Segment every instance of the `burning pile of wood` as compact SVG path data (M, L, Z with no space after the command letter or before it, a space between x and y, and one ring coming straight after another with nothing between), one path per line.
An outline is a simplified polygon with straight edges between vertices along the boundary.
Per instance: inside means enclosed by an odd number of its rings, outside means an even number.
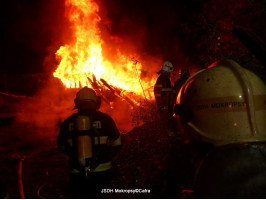
M93 89L96 91L97 95L99 95L105 103L111 107L112 102L113 102L118 98L123 99L121 100L125 101L133 108L138 105L139 105L138 101L140 98L136 95L133 93L127 93L126 95L126 92L116 87L112 86L105 81L105 80L101 78L100 81L97 80L94 74L92 74L92 78L88 77L87 78Z
M103 102L106 103L109 108L114 108L113 106L117 105L121 106L120 102L122 101L128 104L131 110L128 114L132 117L131 126L133 127L137 127L150 122L156 119L156 107L153 103L152 101L148 101L142 96L134 94L136 93L126 91L111 85L104 80L105 79L100 79L100 81L97 80L94 74L93 73L92 78L88 77L87 78L89 82L92 87L96 92L98 96L100 96Z

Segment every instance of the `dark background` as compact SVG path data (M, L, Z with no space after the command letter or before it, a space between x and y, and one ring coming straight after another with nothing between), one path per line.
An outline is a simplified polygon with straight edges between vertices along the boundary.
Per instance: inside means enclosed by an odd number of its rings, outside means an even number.
M143 56L158 56L172 61L174 65L193 65L201 67L205 67L209 64L223 57L234 59L239 62L256 67L257 71L261 71L262 68L260 64L241 42L231 33L234 26L239 25L249 29L266 42L266 0L260 0L225 1L219 0L195 0L181 1L159 0L134 0L129 1L119 0L98 0L97 2L101 7L100 13L105 13L102 22L102 26L106 28L108 34L122 38L128 41L135 41L139 53ZM0 12L1 28L1 54L0 52L1 73L51 73L56 69L57 63L54 54L60 46L66 44L68 37L70 37L67 19L64 16L64 0L1 0L0 4L1 8ZM111 21L111 28L106 26L108 20Z

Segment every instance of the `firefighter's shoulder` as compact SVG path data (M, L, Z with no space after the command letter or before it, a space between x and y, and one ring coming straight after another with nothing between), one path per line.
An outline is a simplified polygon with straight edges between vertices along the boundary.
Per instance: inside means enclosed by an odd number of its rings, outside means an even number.
M109 121L114 121L112 117L109 115L100 111L97 111L97 113L98 117L102 119L102 120Z
M73 122L75 119L75 117L79 114L75 113L73 114L63 121L62 125L60 126L65 126L66 125Z

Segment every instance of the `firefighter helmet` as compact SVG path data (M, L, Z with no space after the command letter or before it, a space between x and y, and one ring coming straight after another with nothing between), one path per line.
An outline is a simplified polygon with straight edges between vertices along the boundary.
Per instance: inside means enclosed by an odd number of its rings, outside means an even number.
M264 82L256 75L252 72L243 68L238 64L232 60L224 60L226 61L217 62L207 69L202 70L194 74L185 82L178 95L177 102L175 109L175 113L177 116L180 127L185 138L206 141L211 143L217 146L235 143L240 143L262 141L266 141L266 87Z
M162 69L157 73L159 74L165 72L172 73L173 72L173 68L174 68L172 63L169 61L165 61L162 66Z
M77 92L75 100L74 99L75 105L75 109L78 108L86 108L99 109L101 104L101 98L98 96L97 95L94 90L90 88L85 87L83 88Z

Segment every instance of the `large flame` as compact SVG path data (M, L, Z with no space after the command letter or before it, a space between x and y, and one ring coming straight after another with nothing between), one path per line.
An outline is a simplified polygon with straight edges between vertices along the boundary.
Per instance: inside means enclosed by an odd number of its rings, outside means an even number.
M57 57L60 61L60 63L54 74L54 76L60 79L64 83L66 87L77 87L90 86L87 77L91 77L95 74L96 79L100 80L101 78L108 82L109 84L122 89L122 90L135 93L139 95L145 95L144 91L154 85L154 81L146 81L140 80L140 76L142 67L141 63L134 60L132 55L125 55L117 47L112 47L115 51L119 59L114 63L109 61L103 57L102 48L103 41L98 23L102 20L98 13L99 11L99 6L92 0L66 0L65 5L67 9L67 15L69 20L72 25L74 39L68 44L60 47L56 53Z

